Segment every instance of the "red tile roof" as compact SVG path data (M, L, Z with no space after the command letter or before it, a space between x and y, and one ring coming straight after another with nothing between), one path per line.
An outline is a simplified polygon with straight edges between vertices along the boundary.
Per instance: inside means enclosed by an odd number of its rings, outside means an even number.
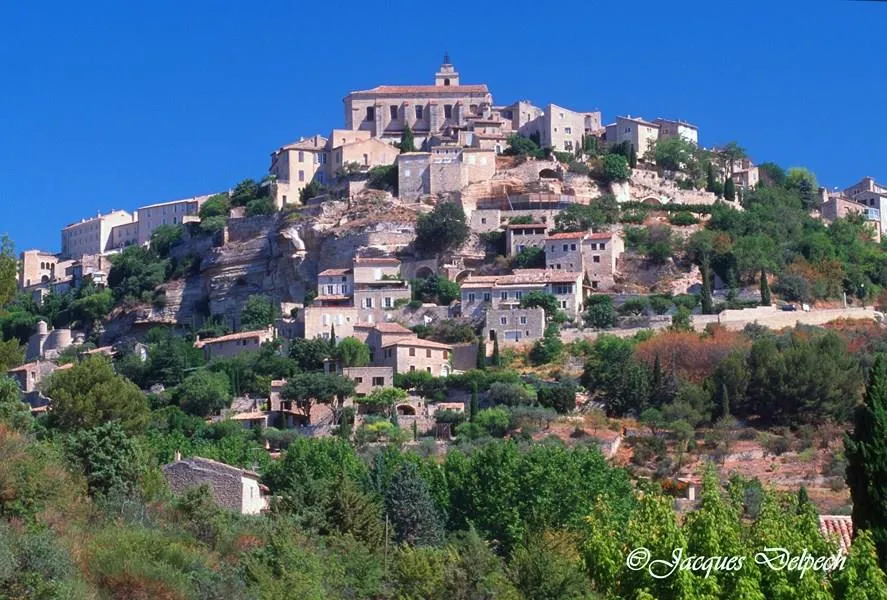
M424 94L437 95L443 93L455 93L484 94L488 93L488 87L484 84L478 85L463 85L447 86L425 85L411 85L406 86L386 85L379 86L366 90L354 91L350 95L361 94L379 94L383 95L394 94Z
M382 348L386 348L394 346L404 346L421 347L433 349L437 349L452 350L452 346L450 345L440 343L415 337L416 338L404 338L398 339L383 345Z
M240 332L223 336L196 341L194 347L201 348L206 345L253 338L272 337L268 330L255 330L253 331Z
M584 238L589 232L563 232L559 233L549 234L546 239L549 240L574 239Z
M469 276L462 284L462 289L470 289L494 287L513 285L543 285L549 283L574 283L582 277L582 273L556 270L536 269L516 269L512 274L495 276Z
M506 229L519 229L538 228L542 228L547 230L547 225L543 223L536 223L524 224L522 223L518 224L510 223L505 226Z
M333 276L350 274L352 272L352 268L347 268L337 269L327 269L319 273L318 272L318 276Z
M820 523L820 531L825 538L837 543L840 550L844 555L848 552L852 541L853 533L853 525L851 516L837 515L822 515L819 517Z
M600 239L609 239L613 237L613 232L598 232L590 234L589 239L597 240Z
M412 334L413 332L409 329L398 323L394 322L383 322L375 324L374 328L382 333L405 333Z

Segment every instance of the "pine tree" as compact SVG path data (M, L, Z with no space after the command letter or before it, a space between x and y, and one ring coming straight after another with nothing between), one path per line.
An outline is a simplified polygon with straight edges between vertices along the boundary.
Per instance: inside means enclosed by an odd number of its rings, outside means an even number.
M477 384L475 381L472 385L472 390L471 394L469 420L473 422L476 416L479 409L478 398L478 393Z
M855 531L870 530L879 555L882 568L887 564L887 359L879 353L871 369L864 404L858 407L855 417L853 433L845 436L845 453L847 461L846 479L850 488L853 507L852 517Z
M336 337L334 324L331 324L330 337L330 345L332 350L336 350Z
M761 306L771 306L771 295L768 281L765 270L761 269L760 284Z
M400 147L400 153L415 152L414 136L409 124L407 123L405 126L401 136Z
M721 397L721 414L722 418L726 418L730 417L730 400L728 391L726 383L722 384Z
M342 534L350 534L373 548L379 547L384 542L384 523L381 504L372 496L361 491L351 478L347 477L343 471L332 494L326 513L326 523L333 529Z
M493 344L493 349L491 359L491 364L496 367L501 366L501 358L499 350L498 337L494 337Z
M386 510L393 528L396 541L419 546L437 545L441 542L443 535L442 521L427 483L420 475L415 464L404 462L392 477L384 493Z
M734 201L736 196L735 185L733 181L732 177L728 177L724 185L724 196L725 200L730 201Z

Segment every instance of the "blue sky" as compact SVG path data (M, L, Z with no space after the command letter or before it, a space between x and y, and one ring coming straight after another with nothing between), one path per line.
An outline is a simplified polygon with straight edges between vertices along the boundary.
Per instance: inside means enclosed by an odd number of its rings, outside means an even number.
M697 123L704 146L738 140L756 160L811 167L823 185L843 187L868 174L887 181L887 54L883 40L887 25L887 2L683 2L471 3L461 9L447 3L395 2L229 2L225 1L80 2L5 3L0 22L0 233L9 233L19 249L35 247L58 251L61 226L92 214L223 190L244 177L260 178L267 171L269 153L286 142L343 125L342 99L348 91L377 85L430 83L446 49L465 83L488 83L497 105L528 98L538 104L553 102L578 110L602 109L605 122L618 114L679 118Z

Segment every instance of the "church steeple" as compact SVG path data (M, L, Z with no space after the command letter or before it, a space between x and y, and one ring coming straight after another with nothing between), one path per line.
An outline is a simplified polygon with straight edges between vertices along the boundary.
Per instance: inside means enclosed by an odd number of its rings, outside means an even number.
M435 86L459 86L459 74L454 68L450 61L449 53L446 50L439 70L435 75Z

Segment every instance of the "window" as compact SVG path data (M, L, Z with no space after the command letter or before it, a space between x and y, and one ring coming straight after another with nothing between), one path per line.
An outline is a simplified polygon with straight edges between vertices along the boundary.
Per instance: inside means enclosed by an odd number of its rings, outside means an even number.
M475 302L476 298L475 294L473 293L469 293L468 296L468 302L471 303Z
M372 380L372 385L376 387L383 386L385 385L385 382L384 377L373 377Z
M500 299L504 301L508 299L508 295L507 291L504 291L500 293Z
M414 365L410 365L410 372L414 372L415 371L415 367Z
M362 384L363 382L363 378L361 377L356 377L355 376L354 381L356 384Z
M327 295L332 295L334 292L334 286L332 285L327 285Z
M413 347L409 348L409 355L410 357L414 357L415 355L415 348L411 348Z
M557 270L561 270L561 264L559 263L555 265L555 269Z
M593 258L593 263L600 263L600 256L598 255L594 255Z
M430 374L432 371L431 367L426 367L426 372Z
M426 358L430 358L432 357L432 353L431 349L426 349Z
M503 325L507 325L507 317L503 316L501 317L500 318L500 324Z
M527 321L527 317L525 316L521 316L520 319L520 324L522 325L526 325Z
M374 107L370 106L366 108L366 120L369 121L374 121L375 118L374 113Z
M449 104L445 104L447 105L444 105L444 115L446 119L448 119L452 118L452 112L453 106Z
M481 220L481 224L485 224L487 223L487 219L484 217L482 217Z
M571 244L570 246L570 250L573 251L575 251L577 249L576 244Z
M415 108L415 115L417 120L419 120L423 119L423 111L424 107L422 106L417 105Z
M564 129L564 133L567 134L572 134L572 128L570 127L565 127Z
M449 86L450 84L450 80L449 78L445 78L443 81L443 85L445 86Z
M605 243L601 243L599 246L599 249L603 251L604 250L606 249L606 245Z
M304 162L304 153L303 151L299 151L298 154L298 162Z
M392 306L392 301L391 297L386 297L385 296L384 301L385 308L391 308Z
M450 351L448 350L444 350L443 353L444 360L450 360Z
M560 113L559 114L559 118L562 119L564 118L564 113L562 112Z
M523 292L522 291L518 291L516 292L515 293L515 297L517 300L521 300Z
M391 105L389 108L390 112L390 116L392 120L396 120L398 117L398 107L395 105Z
M365 298L365 307L368 308L373 308L373 299L368 297L369 298Z
M491 300L491 293L487 292L488 293L484 293L484 302L490 302Z
M568 251L568 244L563 244L562 250L565 252Z
M303 170L300 170L298 173L298 179L300 182L304 182L305 178L305 175Z

